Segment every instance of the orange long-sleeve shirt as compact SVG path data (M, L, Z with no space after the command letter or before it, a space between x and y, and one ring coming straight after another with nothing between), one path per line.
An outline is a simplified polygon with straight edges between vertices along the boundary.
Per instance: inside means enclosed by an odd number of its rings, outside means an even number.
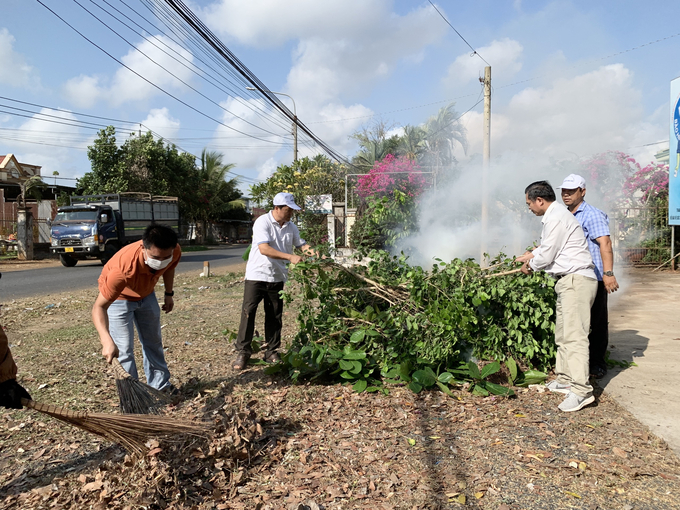
M0 382L16 378L17 371L17 367L12 357L8 343L8 339L0 324Z

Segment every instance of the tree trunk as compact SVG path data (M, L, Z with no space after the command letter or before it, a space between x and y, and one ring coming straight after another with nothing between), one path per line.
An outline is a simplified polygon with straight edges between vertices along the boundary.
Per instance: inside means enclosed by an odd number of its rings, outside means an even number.
M17 228L18 260L33 260L34 256L33 241L33 217L30 208L18 208L17 215Z

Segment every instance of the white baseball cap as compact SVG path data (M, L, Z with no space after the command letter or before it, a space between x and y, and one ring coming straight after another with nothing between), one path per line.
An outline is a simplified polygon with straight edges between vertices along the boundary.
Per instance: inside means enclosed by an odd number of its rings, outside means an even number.
M276 194L273 200L273 206L287 206L295 210L299 210L302 208L296 204L294 200L294 196L290 193L283 192Z
M584 178L576 174L569 174L564 180L561 186L557 187L557 189L575 189L579 188L584 189L586 188L586 183Z

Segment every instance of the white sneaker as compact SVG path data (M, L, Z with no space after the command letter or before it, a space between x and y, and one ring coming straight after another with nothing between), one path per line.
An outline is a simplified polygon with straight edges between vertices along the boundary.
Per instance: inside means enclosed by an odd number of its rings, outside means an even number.
M570 391L567 396L564 400L558 407L561 411L566 412L572 412L577 411L590 404L595 401L595 397L591 395L587 397L581 397Z
M566 395L570 393L571 385L566 385L560 384L557 380L553 380L545 386L549 391L554 392L561 393Z

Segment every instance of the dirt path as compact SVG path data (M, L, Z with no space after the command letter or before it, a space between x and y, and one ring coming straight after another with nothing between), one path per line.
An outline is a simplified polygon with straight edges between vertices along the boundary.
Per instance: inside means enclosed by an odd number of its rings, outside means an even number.
M632 413L654 433L665 439L680 457L680 409L678 391L680 384L680 274L668 271L655 273L650 270L636 269L628 272L623 282L624 287L621 296L610 305L610 343L611 357L618 360L633 361L639 366L623 369L613 368L601 383L607 393L614 397L616 401Z

